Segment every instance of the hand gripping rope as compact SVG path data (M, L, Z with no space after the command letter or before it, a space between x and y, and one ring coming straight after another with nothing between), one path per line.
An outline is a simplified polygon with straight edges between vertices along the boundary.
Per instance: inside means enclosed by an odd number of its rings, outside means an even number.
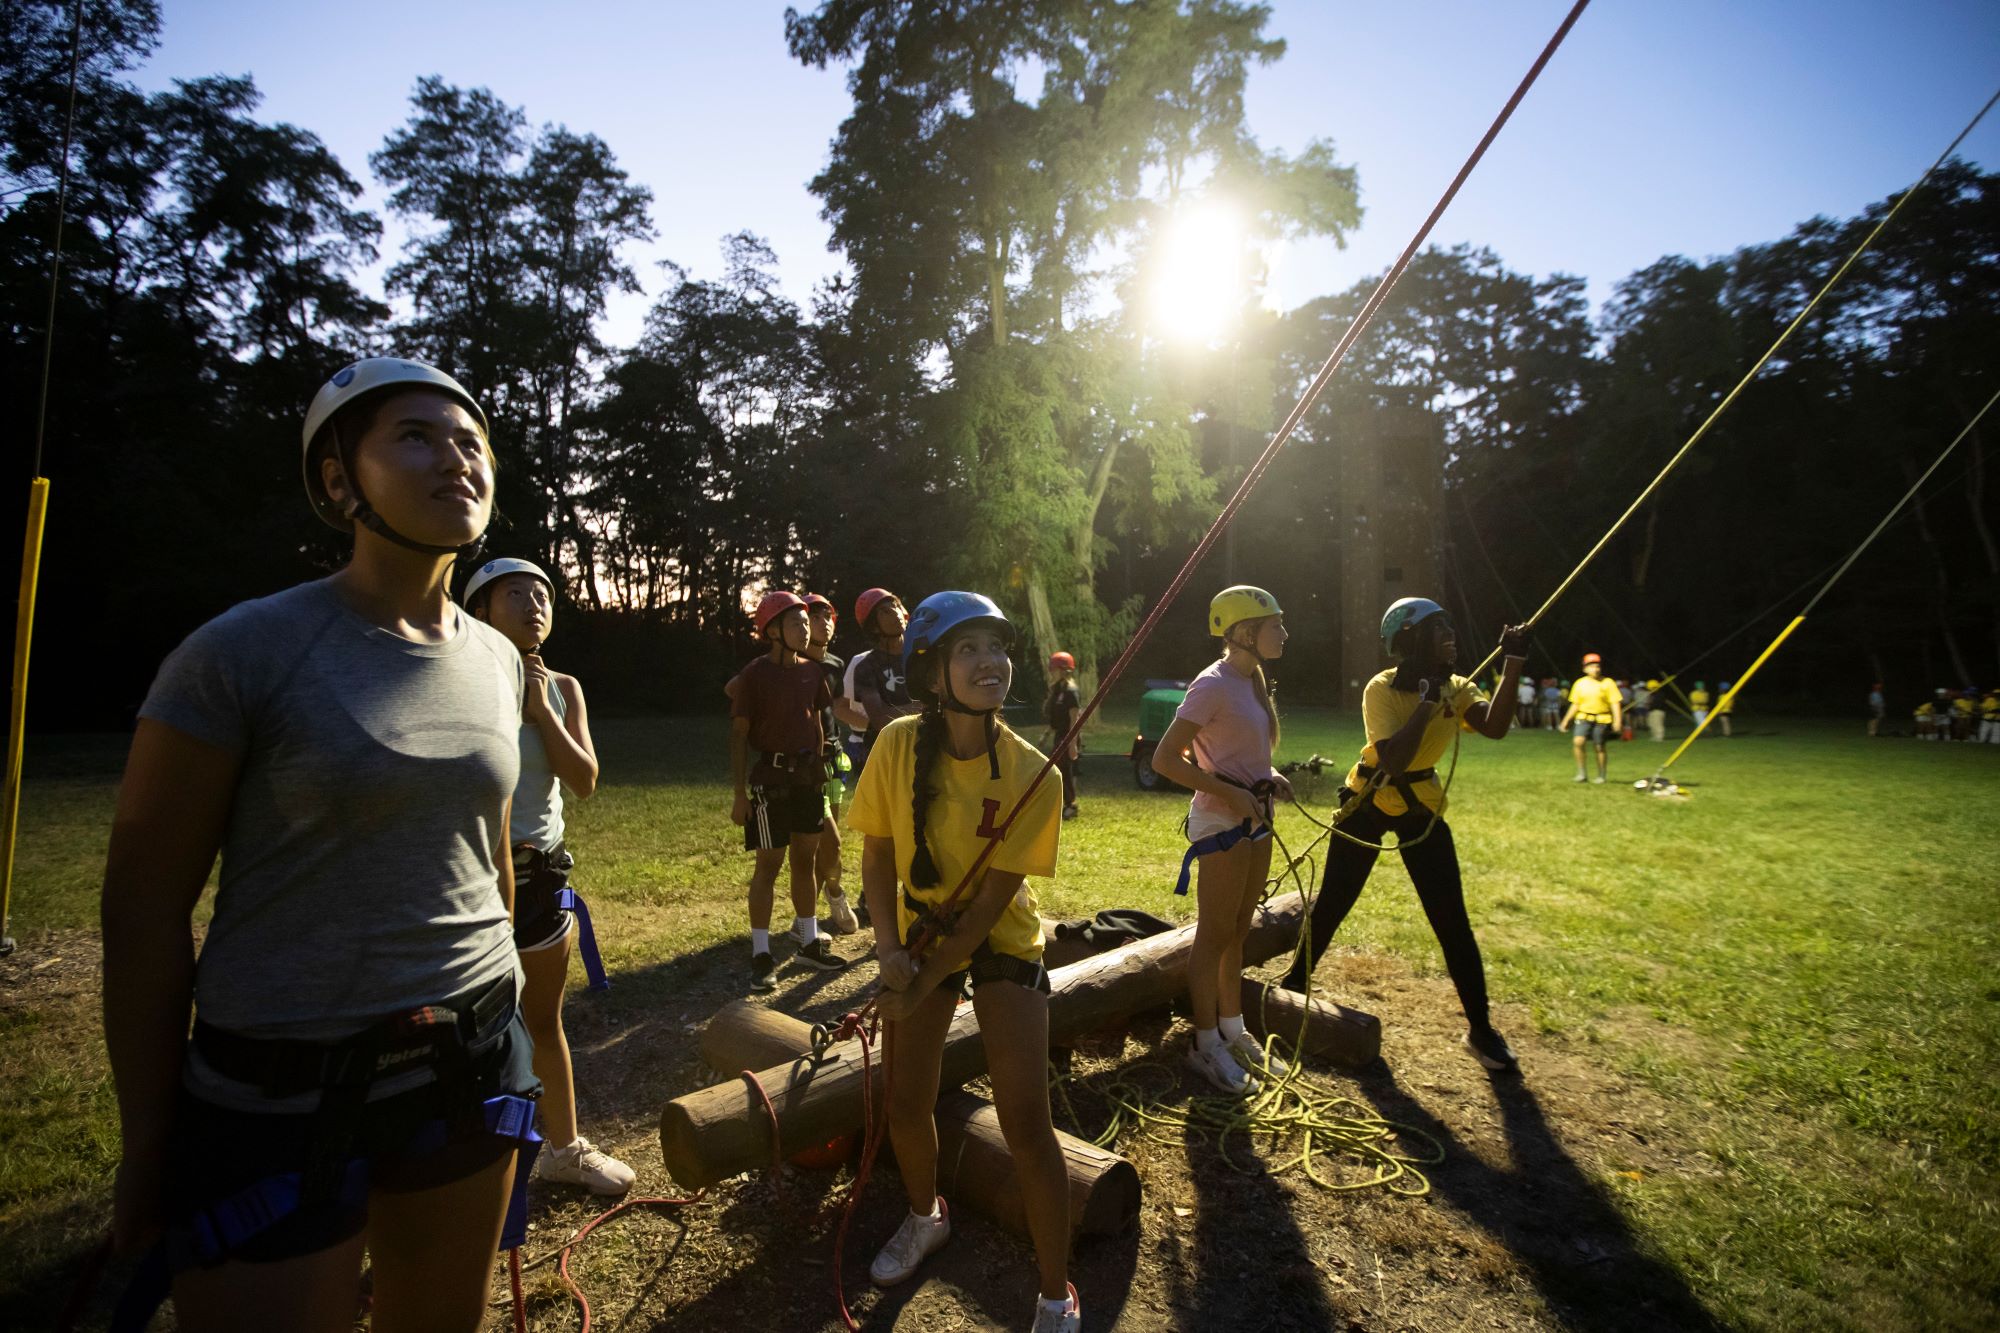
M1577 0L1423 222L1364 305L1224 506L1075 718L999 825L999 836L984 841L969 867L936 911L946 914L983 872L994 851L1054 767L1054 755L1067 752L1163 618L1332 379L1344 359L1388 299L1408 265L1590 2ZM836 1244L836 1259L886 1128L886 1115L872 1125L862 1163L850 1190ZM932 926L920 925L907 947L912 958L920 960L935 936ZM877 1001L872 997L860 1010L842 1023L841 1037L856 1032ZM840 1266L836 1260L834 1277L842 1320L849 1329L859 1328L846 1308ZM891 1079L887 1072L894 1027L884 1028L885 1095Z

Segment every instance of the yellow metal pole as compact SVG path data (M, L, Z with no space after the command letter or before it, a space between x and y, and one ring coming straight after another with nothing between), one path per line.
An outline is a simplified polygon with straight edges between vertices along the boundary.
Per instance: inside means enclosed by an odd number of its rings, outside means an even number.
M0 803L4 803L4 871L0 871L0 956L13 952L14 940L5 933L10 911L24 750L25 711L31 641L49 485L48 478L36 476L31 484L18 605L13 665L10 721L4 790L0 790Z
M1761 666L1804 621L1805 617L1801 615L1794 618L1722 697L1715 707L1695 730L1660 767L1661 773L1684 753L1706 729L1708 725L1728 707Z

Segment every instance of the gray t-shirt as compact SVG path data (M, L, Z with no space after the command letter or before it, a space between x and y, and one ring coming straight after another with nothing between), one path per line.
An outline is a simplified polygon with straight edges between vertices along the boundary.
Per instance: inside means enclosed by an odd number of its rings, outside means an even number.
M348 609L324 579L237 606L191 634L164 662L140 714L242 758L222 848L219 891L196 973L196 1011L210 1024L251 1035L325 1041L353 1034L382 1017L480 990L519 968L493 852L504 839L503 809L517 782L523 671L519 654L499 632L454 608L456 627L446 643L416 644L372 625ZM191 1088L212 1100L250 1110L278 1108L251 1089L222 1079L191 1054L186 1075ZM384 1096L422 1078L377 1087Z

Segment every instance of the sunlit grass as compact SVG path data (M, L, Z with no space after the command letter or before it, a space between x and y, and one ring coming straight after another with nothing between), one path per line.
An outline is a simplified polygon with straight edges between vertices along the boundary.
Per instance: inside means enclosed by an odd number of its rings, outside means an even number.
M1675 770L1697 786L1687 803L1642 798L1629 787L1667 752L1645 741L1613 748L1611 785L1572 785L1567 739L1542 732L1465 741L1451 815L1495 1000L1526 1007L1535 1026L1663 1095L1688 1153L1706 1153L1713 1173L1603 1182L1642 1238L1670 1261L1719 1318L1759 1327L1990 1327L2000 1280L1995 1164L2000 1161L2000 963L1994 907L2000 852L1991 824L2000 792L2000 748L1867 739L1852 727L1746 718L1736 740L1704 739ZM655 963L740 938L747 864L727 815L725 733L714 718L602 722L605 781L596 798L571 809L571 840L614 970ZM7 1009L0 1033L0 1288L10 1289L83 1243L96 1224L115 1153L115 1118L91 1010ZM1065 826L1061 876L1043 890L1043 910L1066 917L1117 904L1185 920L1192 904L1172 896L1184 801L1137 790L1121 750L1130 718L1103 726L1083 764L1083 818ZM13 929L31 949L43 931L91 930L120 746L97 740L45 744L30 754ZM1394 955L1424 974L1442 974L1441 960L1401 869L1385 858L1335 948ZM1358 736L1353 718L1302 710L1287 715L1283 757L1352 756ZM1315 830L1291 813L1280 828L1295 853ZM1324 813L1339 772L1299 790Z

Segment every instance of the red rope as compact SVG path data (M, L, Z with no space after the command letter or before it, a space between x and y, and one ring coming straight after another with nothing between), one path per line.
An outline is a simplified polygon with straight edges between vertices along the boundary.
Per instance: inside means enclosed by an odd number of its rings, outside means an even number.
M743 1069L738 1076L748 1082L762 1104L771 1128L772 1152L772 1161L767 1178L777 1179L783 1164L783 1156L781 1150L781 1126L772 1102L754 1071Z
M586 1296L569 1273L570 1252L578 1245L599 1225L632 1208L655 1205L685 1206L700 1201L705 1191L698 1191L691 1196L652 1196L624 1200L587 1222L558 1252L558 1276L581 1309L581 1333L588 1333L592 1325L592 1312Z
M848 1229L868 1181L888 1125L887 1107L879 1118L874 1116L871 1102L870 1037L858 1013L851 1013L843 1021L841 1031L855 1030L858 1034L862 1050L864 1128L869 1129L863 1155L854 1180L849 1188L834 1246L833 1277L837 1305L845 1327L853 1333L859 1329L845 1302L843 1265L844 1245ZM892 1084L890 1047L895 1025L888 1023L881 1026L885 1083L884 1102L888 1101Z
M1186 585L1323 392L1353 346L1388 299L1408 265L1590 2L1577 0L1419 228L1336 345L1299 400L1246 473L1234 494L1216 517L1085 704L1000 825L997 837L984 840L974 859L948 897L928 914L935 920L947 914L981 871L1055 765L1055 759L1072 745ZM859 1329L845 1305L841 1260L847 1227L867 1179L888 1121L885 1114L872 1128L862 1163L851 1191L835 1247L834 1279L840 1312L847 1330ZM933 925L922 925L907 946L912 958L920 961L935 932ZM884 1029L885 1091L890 1086L886 1068L892 1025ZM859 1012L868 1013L876 1003L872 995Z
M1358 339L1387 300L1416 253L1587 6L1590 0L1577 0L1419 228L1368 299L1307 388L1243 478L1234 494L1197 544L1078 715L999 826L999 836L984 840L973 862L946 900L931 911L933 916L945 915L978 875L1056 763L1055 756L1067 751L1177 598L1322 393ZM907 946L913 959L920 960L935 931L926 924Z

